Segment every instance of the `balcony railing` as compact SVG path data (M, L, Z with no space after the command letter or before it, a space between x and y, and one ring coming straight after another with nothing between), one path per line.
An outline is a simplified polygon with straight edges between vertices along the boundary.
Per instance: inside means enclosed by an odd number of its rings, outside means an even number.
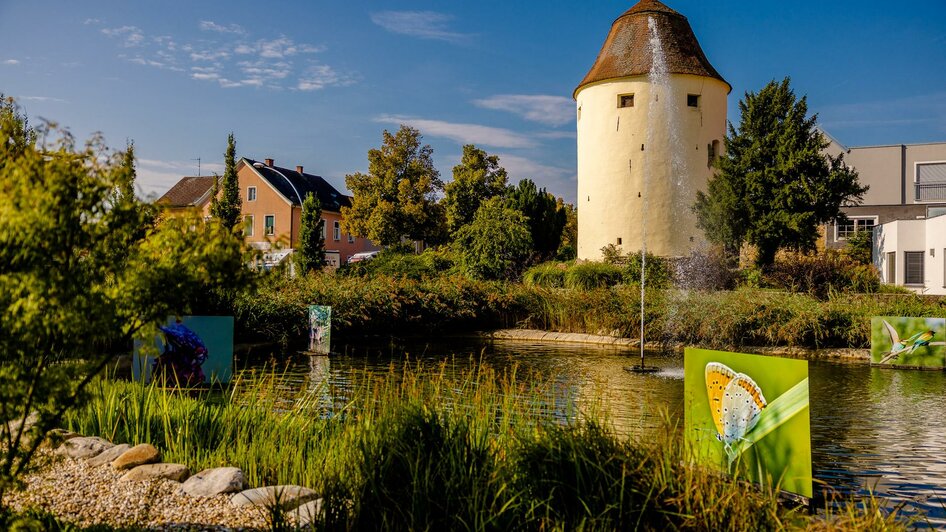
M946 183L930 183L926 184L915 184L915 201L946 201Z

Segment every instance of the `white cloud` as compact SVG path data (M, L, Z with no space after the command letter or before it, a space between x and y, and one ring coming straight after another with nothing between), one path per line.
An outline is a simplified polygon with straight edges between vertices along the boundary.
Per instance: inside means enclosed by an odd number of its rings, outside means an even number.
M15 59L7 59L3 61L2 60L2 64L11 66L15 66L20 64L20 61Z
M483 108L510 112L530 121L553 126L559 126L575 121L575 104L570 98L550 95L525 95L508 94L494 96L484 99L473 100L474 105Z
M577 182L577 176L574 168L565 168L543 164L525 157L503 153L498 153L500 165L506 169L509 176L509 182L513 184L523 179L532 179L539 188L545 187L548 191L569 201L574 201L575 189Z
M228 58L230 54L225 51L208 51L204 52L193 52L189 54L190 59L195 62L200 61L214 61Z
M246 30L237 24L221 25L211 21L202 21L198 24L200 29L206 31L211 31L226 34L235 34L242 35L246 33Z
M281 62L269 63L265 61L259 60L257 61L242 61L237 63L243 73L254 78L264 77L272 79L284 79L291 73L291 64L286 62Z
M383 115L375 119L376 122L392 124L402 124L409 125L418 129L425 135L448 138L462 144L472 144L502 148L528 148L533 147L537 144L531 139L523 135L507 129L485 126L476 124L454 123L444 121L424 119L395 115Z
M84 26L85 25L97 25L102 23L103 22L99 19L95 18L88 18L83 21Z
M68 103L66 100L59 98L44 96L22 96L17 99L28 101L46 102L63 103Z
M431 11L383 11L370 14L370 18L373 23L393 33L426 39L440 40L455 43L467 41L472 35L459 33L448 29L448 23L454 18L449 15Z
M169 161L146 159L137 159L136 164L137 184L143 196L156 198L163 194L183 177L197 175L197 161ZM201 175L211 175L215 173L222 175L224 168L223 164L202 162L200 166Z
M307 68L300 77L295 88L302 91L306 91L319 90L329 86L346 86L354 83L354 78L349 75L344 75L337 72L331 67L327 65L314 65Z
M123 39L123 45L126 47L132 47L141 46L144 41L144 33L137 26L126 26L128 25L116 28L104 28L100 31L108 37L119 38Z

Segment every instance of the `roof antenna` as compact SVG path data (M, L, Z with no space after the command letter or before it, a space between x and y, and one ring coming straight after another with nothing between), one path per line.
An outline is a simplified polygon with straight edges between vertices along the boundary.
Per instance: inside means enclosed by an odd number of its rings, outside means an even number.
M197 176L200 177L201 175L201 165L200 167L201 162L201 158L199 157L198 157L194 159L189 159L192 160L196 160L198 164L198 172Z

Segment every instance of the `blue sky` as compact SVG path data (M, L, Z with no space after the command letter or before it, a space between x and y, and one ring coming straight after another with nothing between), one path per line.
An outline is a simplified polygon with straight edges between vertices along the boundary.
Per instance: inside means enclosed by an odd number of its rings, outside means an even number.
M281 166L303 165L344 190L344 174L367 170L366 150L380 145L381 131L407 122L421 130L444 180L448 180L466 142L499 156L514 180L528 177L571 202L575 195L575 129L572 91L590 67L612 23L634 1L562 2L558 1L382 2L309 0L261 2L0 0L0 92L17 98L31 119L47 118L68 127L80 140L99 130L116 149L133 139L139 159L139 184L144 194L161 194L182 175L195 175L201 157L202 173L221 172L227 133L234 131L238 154L257 159L272 157ZM711 63L734 88L729 100L729 120L738 121L737 103L746 91L755 91L771 80L790 76L796 93L808 96L810 109L829 133L848 146L946 141L946 1L922 0L900 5L871 1L803 2L672 0L666 4L686 15Z

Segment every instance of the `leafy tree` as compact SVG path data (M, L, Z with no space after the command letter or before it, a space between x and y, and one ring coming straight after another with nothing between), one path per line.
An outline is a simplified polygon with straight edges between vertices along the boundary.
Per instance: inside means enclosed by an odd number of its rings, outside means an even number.
M507 184L507 174L505 169L499 165L499 156L491 155L471 144L464 146L461 162L453 168L453 180L445 185L443 203L446 213L447 228L451 235L462 226L470 223L482 202L505 193Z
M726 142L726 154L716 160L717 174L709 180L707 193L698 192L694 209L700 226L710 241L724 245L728 252L736 252L744 242L754 245L758 249L757 264L764 269L773 263L776 252L780 249L812 250L818 239L820 225L841 215L840 207L858 204L868 188L859 184L856 172L844 164L843 155L836 157L823 154L828 142L816 127L816 116L807 117L807 97L797 99L786 78L780 82L772 81L756 94L749 92L739 104L741 115L739 129L730 124Z
M509 206L507 200L500 197L494 197L484 202L477 211L472 221L458 230L455 236L454 245L460 257L461 266L471 277L485 279L498 279L515 277L521 272L532 249L532 242L527 219L520 211Z
M320 270L324 264L325 256L324 237L323 233L324 221L321 217L322 213L321 204L316 194L308 194L302 204L300 235L299 247L296 253L297 264L303 274L316 270Z
M384 130L382 147L368 151L369 170L367 174L361 173L350 174L345 177L346 185L353 194L352 207L342 207L343 222L347 231L385 246L397 243L404 237L414 240L421 240L438 231L436 209L436 193L444 188L438 172L433 166L432 149L429 145L420 145L421 135L417 129L402 125L394 135Z
M574 260L577 254L577 208L572 204L566 203L560 197L557 201L557 206L558 210L564 212L565 218L565 224L562 233L561 242L555 258L562 261Z
M871 230L858 230L848 237L847 241L847 245L843 250L854 262L865 265L872 265L873 234Z
M173 314L186 312L196 296L230 279L242 284L247 278L220 272L243 271L242 241L216 223L203 224L201 220L173 219L153 226L152 207L124 193L130 182L127 151L109 157L100 137L93 138L83 149L77 149L71 135L52 126L32 131L13 102L0 103L0 499L26 469L47 431L60 423L65 410L83 400L85 387L109 362L111 352L129 345L132 338L153 338L157 324Z
M235 141L232 131L228 136L228 143L225 155L225 168L222 183L218 184L216 176L212 193L211 215L219 220L225 227L233 229L241 225L242 203L238 179L235 168ZM222 193L219 191L222 185Z
M545 260L554 256L559 247L566 222L567 215L564 209L560 209L556 198L544 189L538 189L533 181L526 178L508 192L511 206L524 214L527 218L534 249L540 260Z

